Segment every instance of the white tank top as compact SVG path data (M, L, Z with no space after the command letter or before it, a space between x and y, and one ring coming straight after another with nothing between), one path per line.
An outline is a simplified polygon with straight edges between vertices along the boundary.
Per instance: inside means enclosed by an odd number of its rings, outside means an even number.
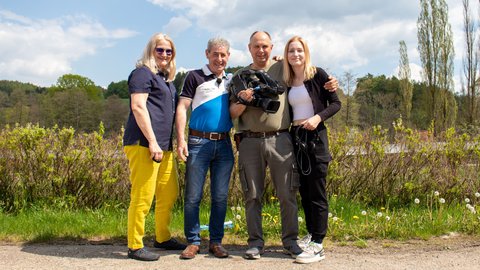
M314 116L313 104L311 99L304 84L300 86L292 87L291 88L288 94L288 99L289 103L292 107L293 111L293 121L298 120L307 119Z

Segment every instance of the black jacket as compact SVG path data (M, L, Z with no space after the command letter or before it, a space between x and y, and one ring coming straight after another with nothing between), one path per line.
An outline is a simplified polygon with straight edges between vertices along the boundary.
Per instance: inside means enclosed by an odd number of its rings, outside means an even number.
M324 88L324 84L329 81L327 73L323 69L316 67L317 71L313 78L304 82L306 88L313 103L314 113L319 115L321 117L321 121L317 127L317 132L318 136L315 143L316 145L315 149L316 155L321 161L327 162L331 160L331 157L329 152L327 131L324 122L326 120L339 111L341 107L341 103L336 92L330 92ZM293 110L290 108L291 119L293 119ZM287 91L289 92L291 88L289 87Z

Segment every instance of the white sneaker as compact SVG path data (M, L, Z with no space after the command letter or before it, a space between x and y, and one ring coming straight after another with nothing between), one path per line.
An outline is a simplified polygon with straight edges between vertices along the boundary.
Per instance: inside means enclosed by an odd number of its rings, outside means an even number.
M325 257L324 249L322 244L314 243L316 242L311 241L306 247L302 253L297 256L295 262L304 264L316 262L323 260Z
M302 238L298 240L297 239L297 243L302 250L306 248L311 241L312 235L309 233Z

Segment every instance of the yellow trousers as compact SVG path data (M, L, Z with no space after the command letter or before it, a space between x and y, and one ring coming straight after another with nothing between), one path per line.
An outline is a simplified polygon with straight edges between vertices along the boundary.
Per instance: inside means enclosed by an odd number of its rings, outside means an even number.
M145 218L149 211L154 197L155 197L155 240L160 243L168 240L172 237L169 230L169 226L171 219L171 212L179 191L176 163L174 161L173 153L170 151L164 153L161 163L154 162L150 157L150 153L148 148L138 145L124 146L124 151L129 161L130 177L131 186L130 203L128 211L128 247L131 249L143 248L143 239L145 231Z

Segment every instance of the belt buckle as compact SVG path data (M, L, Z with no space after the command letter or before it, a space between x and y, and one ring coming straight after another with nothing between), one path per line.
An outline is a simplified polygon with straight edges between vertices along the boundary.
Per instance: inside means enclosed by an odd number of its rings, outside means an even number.
M209 140L219 140L220 138L220 134L215 132L210 132L209 136ZM216 138L213 137L217 136L216 137Z
M267 132L260 132L261 134L261 138L266 138L267 136Z

